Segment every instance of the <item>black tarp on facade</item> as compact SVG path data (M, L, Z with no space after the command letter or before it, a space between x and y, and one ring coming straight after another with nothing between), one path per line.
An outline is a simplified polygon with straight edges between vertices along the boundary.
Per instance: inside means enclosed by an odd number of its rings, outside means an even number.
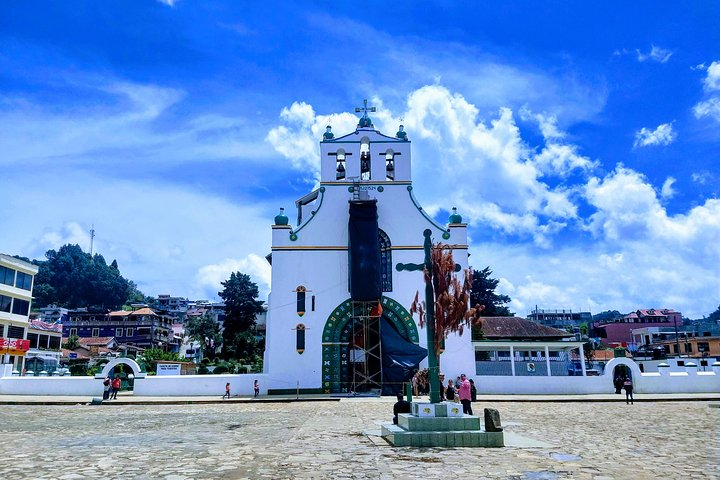
M378 220L376 199L368 201L351 201L349 208L349 246L348 250L349 272L349 289L352 300L357 301L370 301L379 300L381 296L380 267L380 253L378 239Z
M427 356L428 350L403 338L385 317L380 318L380 331L382 350L382 395L394 395L401 391L403 382L409 381L418 369L418 364Z

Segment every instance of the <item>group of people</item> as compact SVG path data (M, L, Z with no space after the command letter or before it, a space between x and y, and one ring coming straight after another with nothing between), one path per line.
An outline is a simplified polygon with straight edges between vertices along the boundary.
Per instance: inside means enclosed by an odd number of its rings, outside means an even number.
M463 413L472 415L472 407L471 403L477 400L477 391L473 380L467 378L465 374L461 374L454 383L452 379L448 380L448 385L444 388L441 382L441 400L452 401L459 401L463 406Z
M104 379L103 384L104 388L103 397L104 400L117 399L117 395L121 388L121 381L120 377L116 376L111 379L109 376Z
M444 386L441 378L440 391L441 401L458 401L463 405L463 414L473 415L472 406L472 402L477 401L477 390L473 380L467 378L465 374L461 374L453 384L453 380L448 380L447 388ZM405 413L411 413L411 403L404 399L402 393L398 393L396 402L393 409L393 423L397 424L398 418L398 414ZM425 384L417 376L412 378L413 393L417 397L420 392L420 387Z

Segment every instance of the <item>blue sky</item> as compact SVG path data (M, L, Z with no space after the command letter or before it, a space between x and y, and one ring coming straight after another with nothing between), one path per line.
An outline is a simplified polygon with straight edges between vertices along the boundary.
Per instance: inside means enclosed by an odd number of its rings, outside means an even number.
M425 207L443 221L455 205L470 225L472 263L478 268L490 265L521 316L533 307L628 311L653 307L675 308L694 319L711 313L720 302L720 171L720 6L712 1L691 3L621 2L579 6L565 2L484 2L474 6L449 2L361 2L215 2L146 0L125 2L3 2L0 11L0 186L3 196L0 251L36 258L68 241L89 248L89 227L96 225L95 251L120 263L120 269L146 293L214 298L220 282L236 269L252 274L265 293L269 288L269 269L262 257L270 250L270 221L280 206L288 207L313 187L318 175L317 143L327 122L338 135L355 126L354 107L367 97L380 109L373 118L378 129L392 134L402 120L413 143L415 192Z

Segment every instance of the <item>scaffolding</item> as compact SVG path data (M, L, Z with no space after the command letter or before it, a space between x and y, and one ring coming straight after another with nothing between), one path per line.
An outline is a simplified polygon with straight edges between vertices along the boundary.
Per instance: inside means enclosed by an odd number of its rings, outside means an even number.
M352 334L350 342L350 361L351 387L350 391L354 394L374 393L379 395L382 388L382 351L380 337L380 316L372 310L378 305L378 301L352 301Z

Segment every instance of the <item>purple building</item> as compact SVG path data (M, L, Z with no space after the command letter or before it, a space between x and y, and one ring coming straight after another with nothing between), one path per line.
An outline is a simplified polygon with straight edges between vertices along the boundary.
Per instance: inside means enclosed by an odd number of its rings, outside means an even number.
M68 337L74 335L85 338L92 337L114 337L118 344L147 348L160 348L164 350L177 351L178 346L174 338L172 328L172 317L156 312L149 308L145 307L132 311L118 311L110 312L99 310L86 309L72 310L67 313L69 318L63 325L63 336Z

